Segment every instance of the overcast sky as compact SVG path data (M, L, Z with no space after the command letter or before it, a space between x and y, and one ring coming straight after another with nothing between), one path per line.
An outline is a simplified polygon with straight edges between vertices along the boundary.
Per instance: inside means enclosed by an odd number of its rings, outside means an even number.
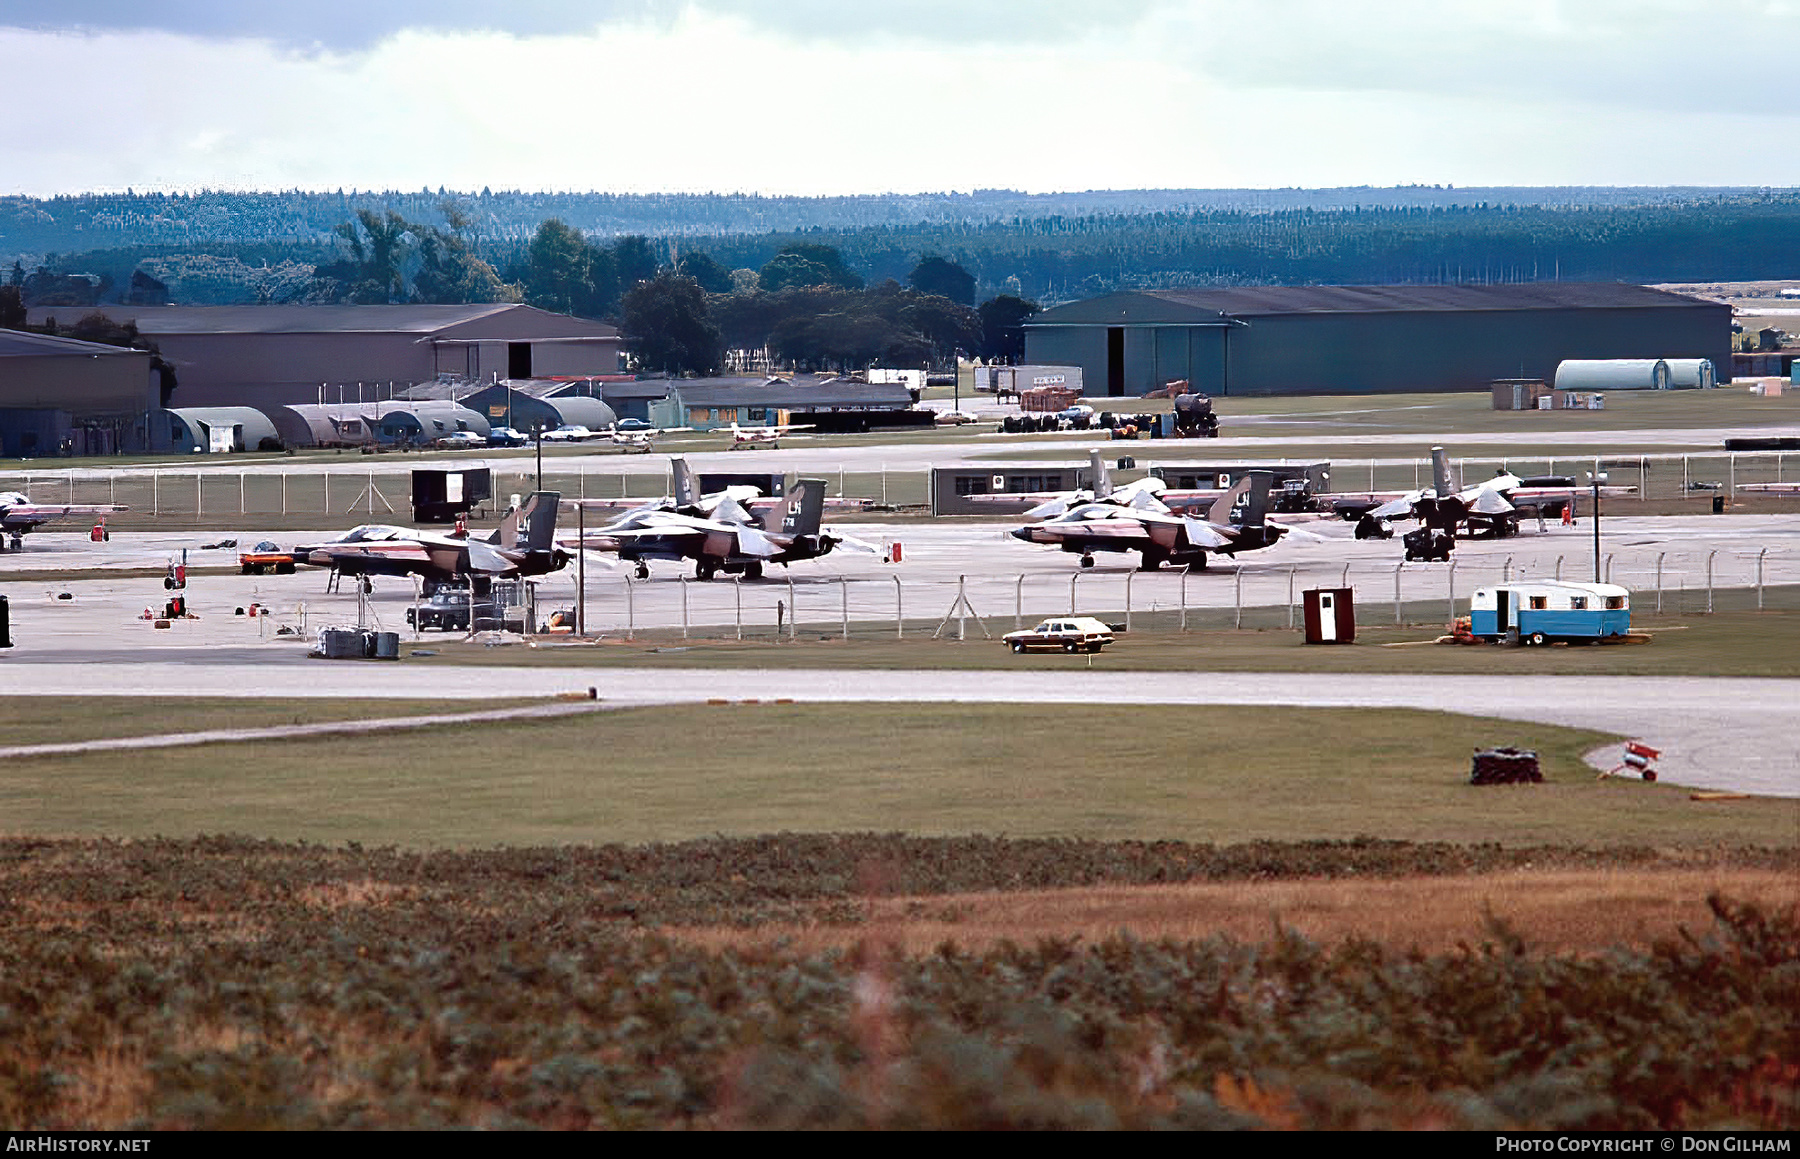
M11 113L0 121L0 193L54 193L132 187L553 189L827 194L957 190L1384 185L1800 185L1800 0L883 0L281 0L0 0L0 44Z

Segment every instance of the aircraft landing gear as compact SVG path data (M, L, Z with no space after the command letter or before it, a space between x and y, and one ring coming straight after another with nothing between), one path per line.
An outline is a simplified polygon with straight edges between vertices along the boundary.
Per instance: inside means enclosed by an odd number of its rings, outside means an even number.
M756 580L760 580L764 575L762 563L758 561L747 564L743 574L745 579Z
M701 581L711 581L716 573L716 562L704 557L696 559L696 578Z
M1156 571L1161 569L1165 558L1162 554L1147 551L1142 554L1139 570L1144 571Z

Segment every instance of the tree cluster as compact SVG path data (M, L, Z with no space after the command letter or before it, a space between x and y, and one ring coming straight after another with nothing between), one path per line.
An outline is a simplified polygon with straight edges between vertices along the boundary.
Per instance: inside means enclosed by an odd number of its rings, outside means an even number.
M519 301L520 289L501 280L491 265L476 255L466 235L470 220L456 205L447 202L440 207L449 226L447 230L412 222L391 209L380 215L368 209L358 210L354 220L340 223L335 230L348 252L341 260L318 266L313 274L318 285L309 296L313 301L339 301L360 304L439 303L448 304Z

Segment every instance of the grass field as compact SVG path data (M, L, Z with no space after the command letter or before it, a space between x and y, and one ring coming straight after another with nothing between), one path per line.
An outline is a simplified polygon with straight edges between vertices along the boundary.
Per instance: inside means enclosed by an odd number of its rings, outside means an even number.
M1276 626L1231 630L1232 609L1189 611L1190 632L1175 631L1175 612L1139 613L1134 630L1098 655L1066 655L1055 652L1012 653L996 640L983 639L972 621L967 641L929 638L936 621L911 621L904 637L894 638L892 624L853 623L849 641L828 629L803 630L793 642L773 640L773 626L759 626L760 639L681 638L678 630L642 631L630 642L617 635L591 645L498 646L437 639L402 643L402 651L422 664L535 665L580 667L993 669L998 672L1081 669L1094 671L1355 672L1404 674L1519 675L1523 674L1800 677L1800 613L1789 611L1737 611L1694 616L1638 616L1635 627L1651 636L1649 644L1529 647L1433 645L1443 632L1442 605L1403 604L1409 627L1367 623L1391 615L1391 608L1364 608L1355 645L1308 646L1299 630ZM1286 610L1262 608L1247 622L1279 624ZM1012 629L1012 616L990 617L987 628L996 635Z
M763 705L628 709L554 721L450 727L402 734L216 744L132 753L14 759L0 785L0 814L14 833L132 836L232 833L283 839L435 847L679 840L698 836L857 830L1211 841L1371 836L1461 842L1685 845L1792 843L1797 805L1792 801L1746 800L1708 807L1670 786L1595 781L1579 755L1613 738L1580 730L1407 711L1147 707L1103 712L1022 707ZM1507 743L1539 751L1550 784L1476 789L1467 785L1471 748ZM182 717L171 706L160 731L178 731ZM289 708L264 704L254 711L281 720Z

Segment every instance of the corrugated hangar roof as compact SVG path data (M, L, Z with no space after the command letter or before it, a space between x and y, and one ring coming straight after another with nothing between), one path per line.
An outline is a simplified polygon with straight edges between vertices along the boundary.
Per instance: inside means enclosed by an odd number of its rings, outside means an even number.
M55 357L92 357L104 355L131 355L149 357L146 351L56 336L50 336L5 329L0 331L0 356Z
M1324 313L1378 313L1539 310L1582 308L1691 308L1716 305L1691 297L1624 283L1543 282L1501 285L1273 286L1127 291L1052 308L1025 322L1026 326L1069 324L1169 323L1218 324L1222 315L1255 316Z
M28 312L34 324L40 324L45 316L70 321L96 312L119 322L134 321L145 334L394 333L429 335L473 322L513 314L539 322L552 319L559 327L600 336L616 336L616 328L584 319L554 314L512 302L462 305L307 305L141 306L106 304L90 307L34 307Z

